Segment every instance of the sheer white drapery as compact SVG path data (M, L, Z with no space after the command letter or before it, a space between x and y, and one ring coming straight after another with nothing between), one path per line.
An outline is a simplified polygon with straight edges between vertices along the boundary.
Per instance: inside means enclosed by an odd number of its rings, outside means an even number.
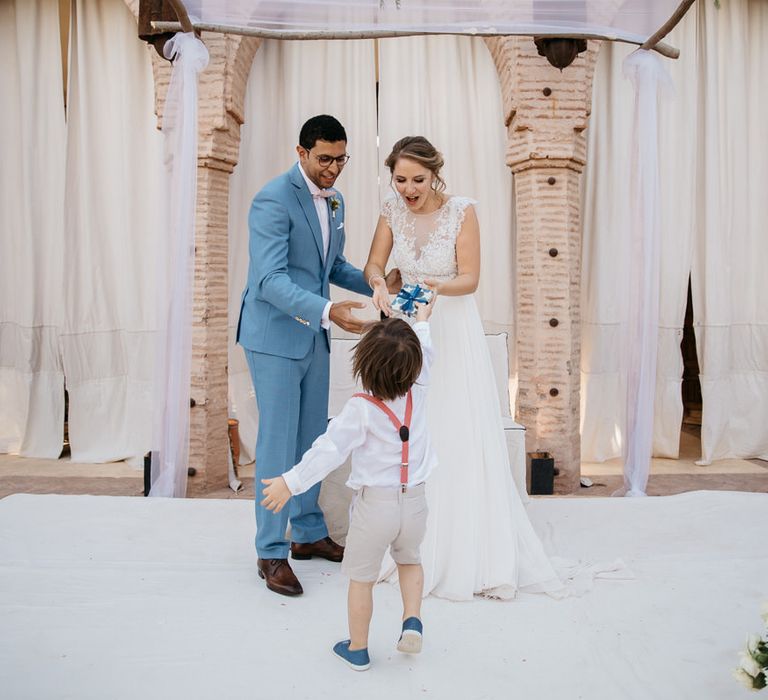
M630 160L630 204L627 231L629 242L625 264L627 291L627 315L622 330L622 372L625 377L623 435L624 487L614 495L644 496L649 474L652 449L659 313L660 243L658 129L657 105L660 93L671 90L671 81L659 57L639 49L626 58L623 65L624 75L633 85L635 93Z
M768 321L762 300L768 293L768 277L760 271L768 255L765 225L768 215L768 136L759 118L768 106L760 81L768 70L768 8L758 0L735 0L717 9L710 3L697 3L668 39L682 50L679 60L666 62L675 86L675 98L659 103L661 253L659 323L652 454L661 457L677 458L683 411L681 385L683 366L680 348L689 273L693 289L693 308L703 397L702 440L703 460L768 456ZM618 332L627 312L616 292L623 280L623 267L606 262L623 259L629 198L629 164L626 157L632 106L631 85L621 75L621 65L630 48L621 45L602 43L593 88L593 106L588 132L588 154L584 186L584 241L582 287L582 459L599 462L622 454L620 375L618 360Z
M154 114L154 90L149 49L136 40L136 22L129 9L120 2L77 0L72 7L67 128L67 152L65 198L66 245L63 254L65 321L60 343L69 401L69 435L73 461L94 463L127 459L139 466L151 438L152 372L155 315L153 262L157 237L161 236L162 186L162 140Z
M0 336L0 453L10 452L33 457L57 458L62 450L64 411L64 376L58 342L65 312L61 292L63 281L65 126L58 5L57 0L10 0L0 4L0 146Z
M459 33L472 34L481 31L503 34L545 35L572 35L576 32L597 36L643 42L673 14L679 0L629 0L623 3L612 0L534 0L530 1L490 0L471 2L464 0L344 0L277 0L255 3L251 0L182 0L192 19L208 23L292 32L313 31L336 32L405 31L432 33Z
M630 177L629 152L634 105L632 84L623 76L622 63L631 50L623 45L604 43L600 49L593 87L593 104L588 133L588 153L584 179L582 281L582 404L581 409L582 459L599 462L622 454L623 380L619 351L621 327L627 322L626 296L616 293L627 281L629 254L626 230L630 205ZM658 341L654 406L653 455L677 458L682 416L681 380L683 368L680 346L685 309L687 281L690 268L696 193L693 175L696 143L681 136L694 132L694 120L688 110L681 109L682 104L696 104L696 84L689 77L696 72L695 23L685 18L672 39L685 47L679 60L666 62L675 84L675 97L659 103L659 157L661 240Z
M191 33L179 33L165 44L164 55L173 61L173 69L165 104L163 128L166 175L166 224L160 232L157 261L158 336L156 350L150 496L184 497L186 491L189 445L190 376L192 341L192 297L194 289L194 238L197 183L197 119L198 75L208 64L209 55L205 45Z
M337 183L345 199L346 258L359 267L365 263L372 234L378 216L375 57L373 41L329 41L285 42L265 40L257 51L249 77L245 101L245 120L242 127L239 161L230 179L229 214L229 392L230 415L240 420L241 462L252 461L257 431L257 416L254 392L242 349L234 341L241 296L247 277L248 255L248 213L253 196L268 181L286 170L297 161L296 147L301 126L309 117L327 112L339 119L347 131L350 159ZM332 288L333 299L361 297Z

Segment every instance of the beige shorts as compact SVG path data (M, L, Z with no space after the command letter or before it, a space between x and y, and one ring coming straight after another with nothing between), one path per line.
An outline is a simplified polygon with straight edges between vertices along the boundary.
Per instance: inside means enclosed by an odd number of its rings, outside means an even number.
M352 580L364 582L374 582L378 579L382 562L388 547L395 562L399 564L417 564L421 562L420 547L425 535L428 510L425 495L425 483L407 489L404 494L398 487L362 487L356 495L353 503L348 534L341 569Z

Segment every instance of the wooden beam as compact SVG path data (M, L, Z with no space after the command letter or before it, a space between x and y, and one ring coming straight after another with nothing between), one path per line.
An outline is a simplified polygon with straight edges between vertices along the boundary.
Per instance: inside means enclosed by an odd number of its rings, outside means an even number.
M181 30L186 33L194 32L194 27L190 19L186 9L182 1L180 0L166 0L174 10L178 19Z
M257 27L246 27L198 22L193 25L194 30L228 34L233 34L283 40L323 40L346 39L376 39L430 34L422 31L404 30L337 31L316 30L312 31L292 31L274 30ZM560 34L536 34L537 38L572 38L602 40L613 40L642 46L641 42L583 33L562 33ZM450 32L439 32L434 34L466 36L509 36L509 32L479 29L471 33L454 31ZM674 59L679 57L679 49L657 40L651 49L665 56ZM177 32L183 30L179 23L169 22L152 22L153 27L164 32Z
M696 0L683 0L668 21L656 32L643 43L640 48L646 50L654 50L660 42L680 21L695 1Z

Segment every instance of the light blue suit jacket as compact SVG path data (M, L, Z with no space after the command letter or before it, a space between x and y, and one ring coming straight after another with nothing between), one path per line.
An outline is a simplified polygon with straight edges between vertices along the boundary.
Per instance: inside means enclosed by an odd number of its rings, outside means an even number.
M249 216L249 265L247 285L243 293L237 331L237 342L251 351L295 359L303 358L310 350L316 333L322 333L330 349L330 336L320 325L323 309L330 298L329 283L368 296L373 294L364 279L362 271L347 262L343 255L345 240L344 225L345 203L339 192L334 197L340 203L333 216L329 206L330 241L327 259L323 262L321 229L312 197L297 164L288 171L266 184L253 200Z

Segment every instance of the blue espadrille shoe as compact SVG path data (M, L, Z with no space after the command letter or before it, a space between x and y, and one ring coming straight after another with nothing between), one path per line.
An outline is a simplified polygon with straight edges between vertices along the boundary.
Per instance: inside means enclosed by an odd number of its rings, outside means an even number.
M351 668L356 671L364 671L369 669L370 665L370 661L367 648L358 650L350 651L350 640L343 640L334 645L333 649L333 653L343 661Z
M423 630L423 626L421 620L416 617L409 617L403 623L402 628L402 632L397 644L397 650L401 652L414 654L420 652L422 648Z

